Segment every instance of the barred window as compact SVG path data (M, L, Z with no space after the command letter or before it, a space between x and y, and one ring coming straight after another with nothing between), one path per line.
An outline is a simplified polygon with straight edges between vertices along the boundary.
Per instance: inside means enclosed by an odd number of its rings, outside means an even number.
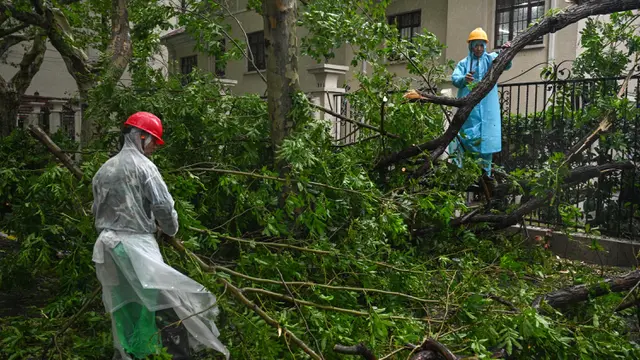
M214 59L215 61L214 70L216 75L220 78L224 78L226 75L226 70L224 64L220 61L217 60L219 59ZM225 53L226 43L226 39L222 38L218 43L219 48L221 53Z
M253 54L253 58L255 65L255 69L252 63L248 60L248 71L253 71L262 70L266 69L265 48L264 31L260 31L247 34L249 44L249 49L251 54Z
M518 35L526 30L530 24L544 15L545 7L545 0L496 0L495 27L495 43L496 47L500 47L507 42L512 40ZM531 44L542 44L543 38L541 37Z
M421 24L421 10L416 10L416 11L388 16L388 22L391 26L395 24L400 34L400 38L407 40L411 40L419 31Z
M197 60L198 56L196 55L191 55L193 56L182 57L181 60L181 66L182 84L185 85L189 83L190 81L190 76L189 76L193 70L197 67Z

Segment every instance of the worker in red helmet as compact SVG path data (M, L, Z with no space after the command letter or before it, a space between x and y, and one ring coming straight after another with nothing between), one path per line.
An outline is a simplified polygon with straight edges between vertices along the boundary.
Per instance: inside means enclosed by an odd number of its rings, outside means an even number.
M159 146L164 144L162 124L158 117L148 112L138 112L129 117L123 130L124 144L120 152L109 160L98 170L93 179L93 185L95 225L99 234L93 252L97 276L102 285L104 307L111 314L113 339L116 350L115 359L141 359L158 354L164 346L174 359L190 359L191 351L207 348L215 349L229 357L229 352L218 339L219 333L214 322L217 312L216 297L195 281L174 269L164 262L154 235L158 229L168 236L175 236L179 227L173 199L158 169L148 157Z

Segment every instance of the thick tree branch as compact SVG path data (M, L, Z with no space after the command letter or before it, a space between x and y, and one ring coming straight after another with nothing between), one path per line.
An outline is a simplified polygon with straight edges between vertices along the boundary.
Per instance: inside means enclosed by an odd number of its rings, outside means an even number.
M83 51L74 45L71 35L67 30L66 20L59 10L47 8L46 11L49 18L54 19L52 25L48 28L50 41L61 55L69 72L76 81L82 99L87 93L95 84L96 79L94 69L87 56ZM129 19L127 8L129 0L111 0L111 39L106 53L104 65L101 75L104 80L111 83L116 83L121 77L129 63L132 55L132 49L130 36ZM81 146L86 146L93 136L93 122L89 119L83 119L81 131Z
M45 28L47 27L47 21L45 17L36 13L17 9L11 2L7 1L0 2L0 13L8 13L12 17L19 21L30 25L39 26Z
M535 299L532 305L535 309L539 308L542 302L554 308L562 308L575 303L585 301L590 298L602 296L614 292L621 292L629 290L637 286L640 281L640 269L618 277L610 278L596 284L590 285L579 285L554 291L550 293Z
M67 69L72 77L75 79L77 84L90 82L92 69L88 62L88 57L82 50L74 46L74 45L70 39L70 34L66 34L60 27L52 27L49 31L48 35L52 45L53 45L60 54L64 61Z
M0 29L0 38L10 35L25 29L29 27L31 25L27 24L22 24L10 28L4 29Z
M433 151L437 153L454 139L474 107L483 99L496 84L499 77L504 71L509 62L513 60L517 53L536 39L546 34L555 32L584 18L595 15L600 15L629 10L640 9L640 2L636 0L602 0L588 2L581 5L570 7L559 13L545 18L516 37L512 42L510 48L503 50L493 63L491 68L469 95L459 99L453 99L449 97L436 96L428 94L420 94L429 101L435 103L460 107L453 118L452 122L443 135L437 138L422 144L412 146L384 157L376 164L375 168L383 168L413 156L418 155L424 151Z
M465 221L455 219L451 222L458 224L471 223L481 223L483 222L494 223L493 230L503 229L516 224L521 218L530 213L547 204L551 199L556 191L548 190L543 194L531 199L509 214L496 215L492 214L478 215L469 217L465 216ZM563 186L565 187L578 183L584 182L608 172L620 170L629 170L635 168L634 164L629 162L620 162L595 166L585 166L574 169L564 180Z
M400 139L400 136L392 133L384 132L380 129L371 125L351 119L335 112L331 110L315 104L310 103L311 106L317 109L326 113L342 120L370 130L372 130L395 139Z
M11 78L11 84L14 89L14 91L21 95L25 93L33 78L39 70L44 60L46 49L46 35L39 33L34 40L31 49L24 55L17 73Z
M377 360L376 355L362 343L354 346L347 346L339 344L336 344L333 349L334 352L347 355L357 355L361 356L364 360Z
M109 59L106 71L103 77L108 81L117 82L122 76L127 67L132 56L132 45L130 37L129 17L127 8L129 0L112 0L111 29L111 40L107 52Z
M17 35L11 35L1 38L0 39L0 56L7 52L10 48L22 42L31 40L34 38L29 36L16 34Z
M73 162L66 154L62 153L61 149L57 146L41 128L36 125L31 125L29 129L33 136L49 149L49 151L57 157L71 172L77 180L82 180L83 176L83 172Z

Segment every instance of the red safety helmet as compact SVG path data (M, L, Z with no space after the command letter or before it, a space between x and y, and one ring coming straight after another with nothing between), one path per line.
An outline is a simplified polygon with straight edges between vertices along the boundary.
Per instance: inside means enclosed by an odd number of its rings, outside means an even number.
M163 129L161 121L158 117L151 113L147 112L136 112L128 118L124 125L132 126L138 128L152 135L156 140L156 145L162 145L165 143L162 139Z

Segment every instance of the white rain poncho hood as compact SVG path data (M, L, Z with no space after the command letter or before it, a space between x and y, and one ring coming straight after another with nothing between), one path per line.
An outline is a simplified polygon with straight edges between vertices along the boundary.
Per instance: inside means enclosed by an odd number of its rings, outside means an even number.
M160 227L167 235L174 236L178 230L178 224L177 215L174 209L174 202L156 166L143 154L142 131L133 127L130 132L125 134L123 147L119 154L110 159L103 165L95 176L93 182L94 201L93 210L98 231L103 229L118 230L150 234L156 231L156 219ZM147 136L145 141L150 141L152 136Z
M160 334L153 323L155 311L174 310L188 331L189 346L194 350L213 348L229 357L228 351L218 339L219 333L214 321L217 314L216 297L198 283L164 263L154 234L157 229L156 222L162 231L172 237L178 232L178 219L173 200L157 168L143 153L142 132L135 127L125 135L123 148L117 155L110 159L98 170L93 180L95 226L100 233L94 247L93 256L98 278L103 288L103 301L106 311L112 314L114 345L123 359L132 359L128 354L134 353L133 348L140 348L141 338L149 339ZM144 312L150 320L142 327L137 317L133 321L128 313L133 305L138 313Z

